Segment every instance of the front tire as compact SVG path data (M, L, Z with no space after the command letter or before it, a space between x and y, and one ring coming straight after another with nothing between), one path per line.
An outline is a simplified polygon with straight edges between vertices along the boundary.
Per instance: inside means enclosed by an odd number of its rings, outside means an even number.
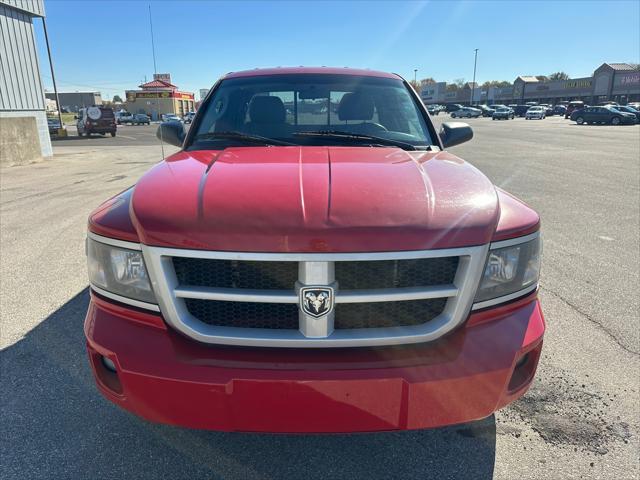
M620 117L613 117L611 120L611 124L614 125L619 125L621 121Z
M582 117L577 117L576 119L576 123L579 125L583 125L585 122L584 118Z
M115 131L111 131L113 132L110 132L111 137L115 137L116 136L116 132Z

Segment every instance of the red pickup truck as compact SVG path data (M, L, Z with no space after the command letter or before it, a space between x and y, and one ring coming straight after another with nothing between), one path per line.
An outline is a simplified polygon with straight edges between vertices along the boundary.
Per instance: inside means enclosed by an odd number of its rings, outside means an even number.
M537 295L541 249L539 214L489 181L479 170L445 149L473 138L469 125L445 122L439 134L416 93L405 80L394 74L342 68L279 68L229 73L213 87L187 131L176 121L160 125L157 136L182 149L153 167L136 185L102 204L89 218L87 246L91 299L85 323L88 354L99 391L112 402L151 421L204 429L261 432L355 432L428 428L482 419L524 394L533 380L542 346L544 321Z

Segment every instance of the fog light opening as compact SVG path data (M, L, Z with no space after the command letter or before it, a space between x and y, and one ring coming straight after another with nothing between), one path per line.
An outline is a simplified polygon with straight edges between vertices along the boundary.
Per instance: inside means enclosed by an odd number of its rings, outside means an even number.
M116 367L113 361L106 357L102 356L101 359L102 363L106 369L112 372L116 373L117 371Z
M515 364L511 378L509 382L508 389L509 393L513 393L525 387L530 384L535 374L536 369L542 346L540 343L537 347L518 358Z

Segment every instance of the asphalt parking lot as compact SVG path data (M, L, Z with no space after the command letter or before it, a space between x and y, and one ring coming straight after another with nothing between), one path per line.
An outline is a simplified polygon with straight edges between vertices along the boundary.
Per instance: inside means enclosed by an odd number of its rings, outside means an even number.
M82 327L88 301L84 245L87 214L104 199L134 183L136 179L162 157L153 126L120 127L117 137L76 138L54 142L55 159L40 164L0 169L0 311L2 315L0 366L2 386L0 393L0 470L4 479L48 478L289 478L554 479L587 478L637 479L640 474L640 340L639 327L640 245L640 126L580 126L556 116L541 121L470 119L476 138L451 151L473 163L496 183L538 209L543 219L544 252L541 294L548 327L538 376L528 395L480 424L434 430L372 434L312 436L233 434L188 430L147 423L113 406L96 392L86 359ZM448 114L433 117L437 124L449 119Z

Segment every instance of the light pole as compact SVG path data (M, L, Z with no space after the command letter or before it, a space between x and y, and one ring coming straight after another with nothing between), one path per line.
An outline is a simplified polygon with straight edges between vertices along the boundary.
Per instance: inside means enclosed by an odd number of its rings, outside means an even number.
M476 83L475 85L476 76L477 56L478 49L477 48L473 51L475 52L474 61L473 81L472 84L471 103L472 107L474 105L475 93L475 89Z
M417 85L417 71L419 70L415 69L414 70L414 84Z

